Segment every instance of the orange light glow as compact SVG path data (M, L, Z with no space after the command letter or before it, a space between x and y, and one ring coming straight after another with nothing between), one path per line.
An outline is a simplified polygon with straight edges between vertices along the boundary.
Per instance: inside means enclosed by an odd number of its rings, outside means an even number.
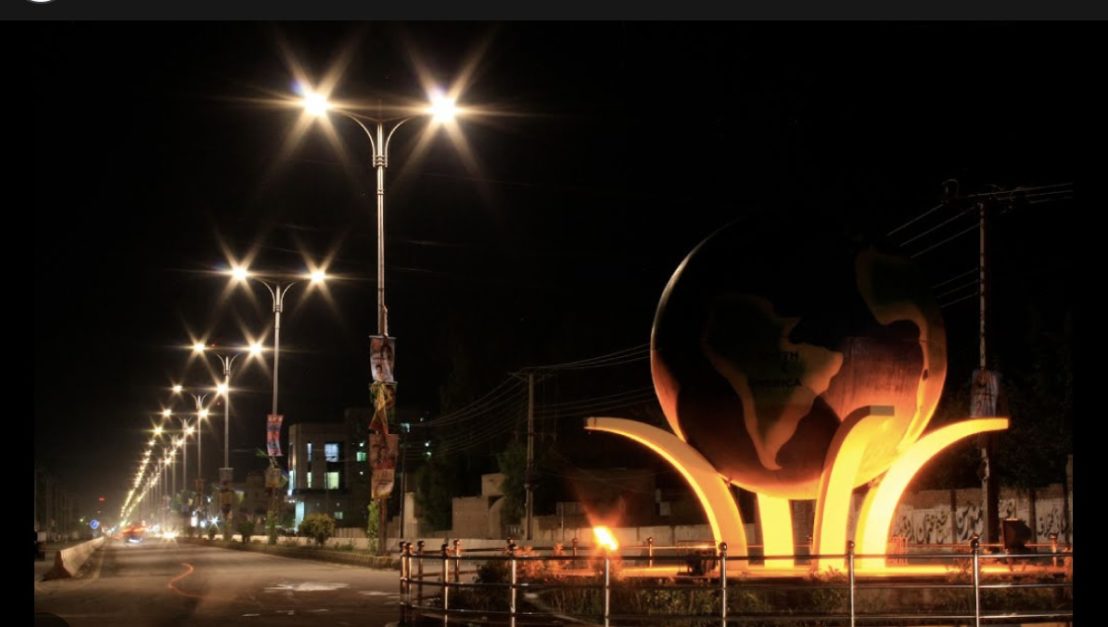
M812 551L816 554L840 555L846 553L846 542L848 538L848 523L852 500L852 493L870 443L889 434L893 426L894 410L890 407L864 407L854 412L841 424L832 441L826 456L817 494L816 512ZM834 564L834 568L842 568L846 558Z
M619 549L619 544L609 528L605 526L595 526L593 530L597 545L608 551L613 552Z
M868 493L858 514L858 529L856 533L858 552L864 554L886 554L889 534L896 508L904 491L919 470L943 449L968 436L988 431L1007 430L1010 421L1006 418L976 418L947 425L926 435L909 448L894 462L877 487ZM873 570L887 567L880 558L860 559L856 566L861 569Z
M792 518L788 499L775 497L765 494L757 494L758 504L759 523L761 527L764 551L764 556L794 555ZM791 557L787 559L765 559L765 567L771 569L780 568L791 569L794 565L794 561Z

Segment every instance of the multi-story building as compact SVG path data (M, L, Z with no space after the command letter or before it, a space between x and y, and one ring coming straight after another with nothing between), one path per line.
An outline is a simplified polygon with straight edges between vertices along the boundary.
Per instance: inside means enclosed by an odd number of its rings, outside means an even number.
M366 527L369 486L366 440L362 433L366 428L359 423L367 422L362 409L352 409L346 411L344 423L299 423L289 427L289 496L295 500L295 523L298 527L306 515L319 512L326 513L334 517L337 527Z

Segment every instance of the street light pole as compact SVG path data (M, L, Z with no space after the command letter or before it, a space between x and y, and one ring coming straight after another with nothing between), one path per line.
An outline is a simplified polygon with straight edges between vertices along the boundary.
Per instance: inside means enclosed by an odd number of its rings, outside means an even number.
M415 116L396 118L389 120L364 117L375 126L373 131L362 121L362 117L340 109L333 110L357 124L369 140L373 154L373 165L376 171L377 247L377 333L382 343L382 352L388 344L388 316L385 295L384 178L388 162L389 146L396 131ZM453 99L440 96L433 99L431 106L424 111L440 122L453 119L456 112ZM326 100L326 95L305 90L302 103L309 114L322 117L334 107ZM379 505L379 533L378 552L384 555L387 544L387 498L381 498ZM378 398L373 400L375 407L384 414L381 418L382 427L370 427L380 431L381 446L388 448L388 411ZM392 364L388 364L389 368L386 380L376 381L371 378L371 391L374 383L385 385L395 385ZM371 477L370 493L371 499L374 491L374 482ZM377 395L382 394L386 391L377 387ZM391 402L396 403L394 394ZM379 419L375 413L375 422Z
M201 353L212 350L222 366L223 376L223 381L219 386L219 393L223 394L224 406L224 445L223 466L220 470L221 498L221 508L224 514L224 536L229 538L230 530L228 520L231 516L232 505L229 495L233 478L233 471L229 463L229 408L231 373L233 365L236 359L245 352L260 353L261 349L260 345L256 343L252 344L246 351L225 352L209 348L200 341L193 345L194 352Z
M203 405L207 395L194 393L192 395L195 403L197 414L197 419L196 423L197 435L196 441L197 445L197 477L196 475L199 504L204 505L203 509L206 517L207 510L206 505L206 488L204 482L202 468L202 425L209 412Z

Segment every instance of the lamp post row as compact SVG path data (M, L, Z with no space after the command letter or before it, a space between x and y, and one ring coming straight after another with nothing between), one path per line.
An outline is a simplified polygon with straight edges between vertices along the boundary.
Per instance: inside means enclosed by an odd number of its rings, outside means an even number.
M328 111L333 111L353 121L366 135L373 153L372 163L376 173L377 279L377 333L383 340L388 337L388 314L385 300L384 178L388 164L389 146L396 131L415 116L389 120L376 119L356 115L333 106L324 95L305 89L299 103L309 115L324 118ZM286 294L297 282L275 283L252 277L246 268L232 268L231 275L241 282L254 278L265 285L271 296L274 319L274 363L273 367L272 416L278 416L280 320ZM221 479L225 489L230 481L229 446L229 397L231 368L239 354L216 353L223 367L224 417L224 473ZM437 123L452 120L457 112L453 98L435 96L426 111ZM379 527L381 535L380 549L385 549L385 507L380 507L381 520ZM198 478L203 476L200 468L202 432L197 418ZM373 371L373 380L380 383L394 384L392 363L387 365L387 379L377 381L377 372ZM383 444L387 445L388 419L386 413L380 426ZM318 271L311 274L313 283L323 279L322 271ZM375 133L363 122L363 118L375 124ZM271 468L276 466L275 459L270 455ZM197 406L199 414L202 400L198 397ZM203 347L197 343L196 347L199 351Z

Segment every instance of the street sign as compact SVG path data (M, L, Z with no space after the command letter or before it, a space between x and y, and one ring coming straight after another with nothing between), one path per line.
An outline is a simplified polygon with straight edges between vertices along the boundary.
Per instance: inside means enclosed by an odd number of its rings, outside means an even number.
M92 519L89 524L90 528L94 530L98 529L100 525L99 521L96 519Z

